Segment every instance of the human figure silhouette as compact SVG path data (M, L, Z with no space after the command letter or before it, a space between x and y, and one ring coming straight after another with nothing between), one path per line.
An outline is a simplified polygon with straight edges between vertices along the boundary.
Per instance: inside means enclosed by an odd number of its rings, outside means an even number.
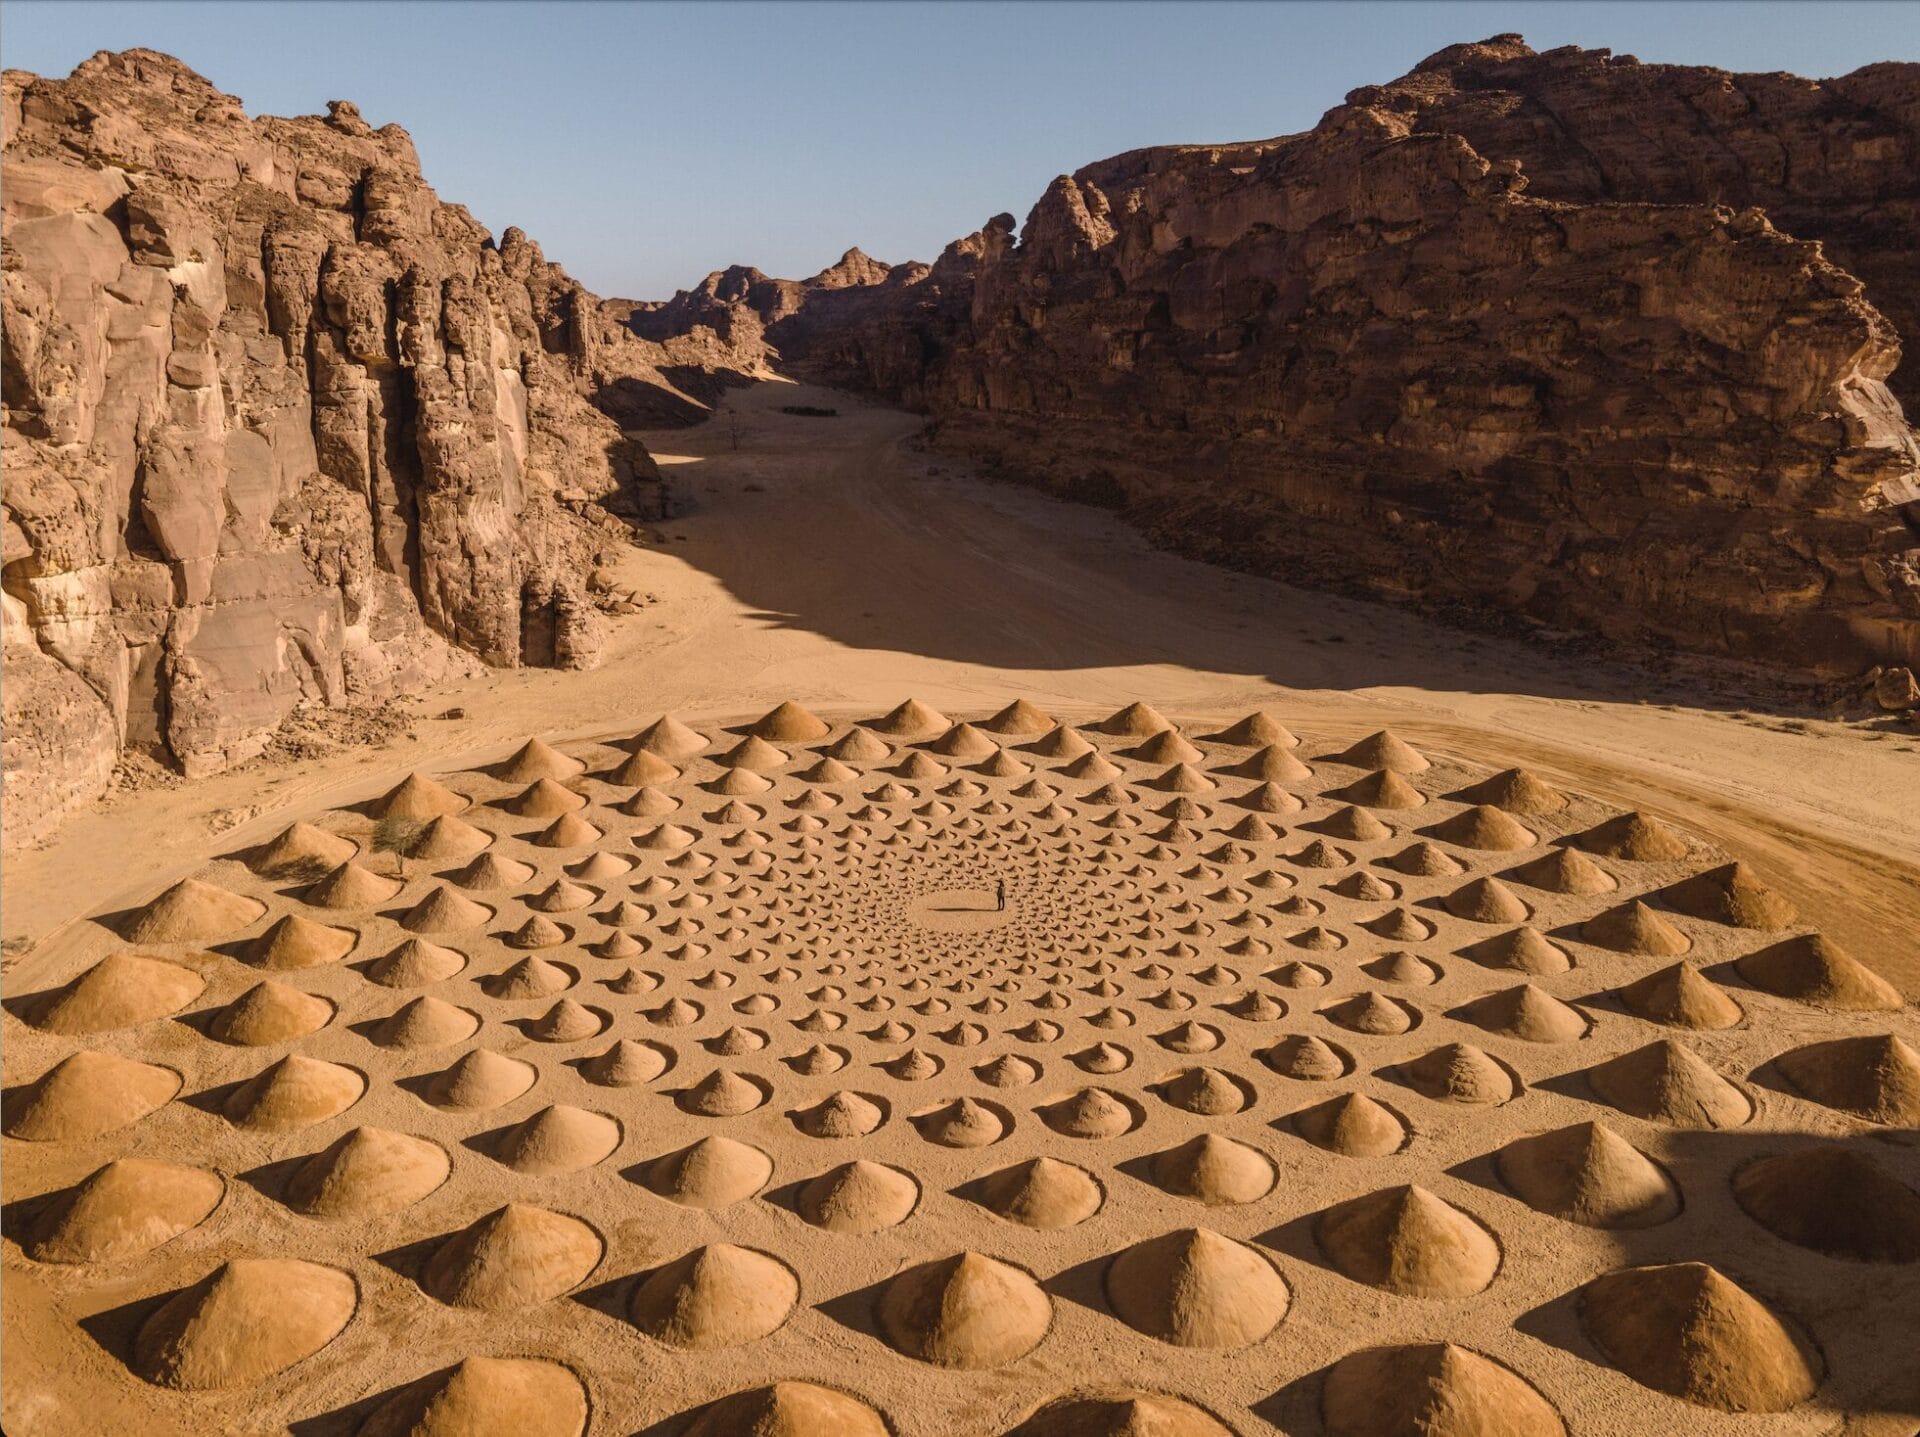
M1001 912L1005 910L1006 889L1004 880L998 880L996 886L996 910Z

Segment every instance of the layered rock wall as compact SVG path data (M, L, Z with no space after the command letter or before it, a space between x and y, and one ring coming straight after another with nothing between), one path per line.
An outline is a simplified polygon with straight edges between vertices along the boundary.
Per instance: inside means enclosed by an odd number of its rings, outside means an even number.
M574 577L614 523L658 510L658 476L644 450L588 402L610 374L643 361L642 345L516 229L496 243L465 211L434 196L404 130L370 127L343 101L325 118L257 119L175 59L135 50L95 56L62 81L7 71L4 83L4 474L7 841L30 839L100 786L122 748L144 746L193 775L256 753L295 703L373 700L423 687L462 665L591 662L598 620Z
M1244 145L1139 150L1058 178L1015 239L1003 215L930 267L848 288L757 284L678 296L678 323L752 327L718 314L777 294L756 313L767 345L820 377L866 384L934 415L938 440L1069 494L1121 505L1172 545L1294 578L1525 616L1820 674L1920 660L1920 512L1915 439L1890 384L1901 353L1895 320L1915 307L1918 65L1878 66L1832 83L1648 65L1591 51L1535 55L1514 36L1443 52L1402 82L1358 91L1309 134Z

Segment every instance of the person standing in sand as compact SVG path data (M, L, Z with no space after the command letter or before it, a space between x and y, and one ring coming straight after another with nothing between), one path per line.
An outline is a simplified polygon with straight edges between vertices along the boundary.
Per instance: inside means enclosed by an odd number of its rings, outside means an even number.
M1006 899L1006 888L1004 880L997 880L996 887L996 911L1004 911Z

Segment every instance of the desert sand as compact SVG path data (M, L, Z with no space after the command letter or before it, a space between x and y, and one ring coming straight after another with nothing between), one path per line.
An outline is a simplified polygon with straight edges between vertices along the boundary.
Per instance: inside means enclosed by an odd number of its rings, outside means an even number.
M685 504L621 575L659 600L623 624L598 671L499 673L434 695L410 740L114 798L7 865L4 1419L8 1432L823 1433L1904 1433L1920 1409L1920 1198L1919 769L1900 731L1768 715L1712 684L1501 641L1157 554L1110 517L988 482L909 446L916 420L844 395L771 382L731 394L738 422L645 436Z

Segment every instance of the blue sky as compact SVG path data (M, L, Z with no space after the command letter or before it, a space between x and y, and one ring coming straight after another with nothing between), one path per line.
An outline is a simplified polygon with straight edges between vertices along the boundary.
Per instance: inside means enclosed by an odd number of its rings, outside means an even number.
M1908 3L1628 3L1142 3L547 3L205 3L8 0L0 15L0 56L6 65L61 76L96 49L147 46L176 54L259 114L319 113L329 98L352 99L375 126L396 121L413 134L429 181L496 232L517 223L599 294L658 299L734 261L796 278L817 271L854 243L885 260L932 259L943 245L1003 209L1022 217L1055 174L1142 144L1250 139L1307 129L1351 88L1394 78L1443 45L1518 30L1539 50L1571 42L1662 61L1828 76L1882 59L1920 60L1920 5Z

